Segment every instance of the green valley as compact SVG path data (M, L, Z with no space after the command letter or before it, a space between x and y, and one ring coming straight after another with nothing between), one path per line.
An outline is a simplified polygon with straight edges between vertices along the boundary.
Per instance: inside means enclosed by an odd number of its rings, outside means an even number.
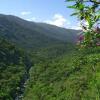
M0 100L100 100L100 48L99 46L86 48L80 48L76 45L77 37L80 32L83 33L79 30L67 29L43 23L39 23L27 21L15 16L9 15L4 15L0 14Z

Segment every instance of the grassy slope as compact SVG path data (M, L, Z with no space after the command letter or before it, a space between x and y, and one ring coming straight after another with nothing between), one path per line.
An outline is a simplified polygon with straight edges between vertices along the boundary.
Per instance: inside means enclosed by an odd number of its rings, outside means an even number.
M100 100L100 52L100 48L96 49L90 48L89 50L85 50L80 52L73 52L73 54L68 54L61 58L54 61L42 63L35 65L30 71L30 80L28 81L26 90L24 96L23 100Z

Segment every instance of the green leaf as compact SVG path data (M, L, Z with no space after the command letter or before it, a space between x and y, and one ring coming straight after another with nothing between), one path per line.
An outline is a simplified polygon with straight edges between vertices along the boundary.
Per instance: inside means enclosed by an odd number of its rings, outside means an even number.
M74 6L68 6L68 8L77 9L76 6L77 5L72 5Z
M80 3L78 6L78 8L81 9L79 10L84 9L84 5Z
M71 14L71 16L75 16L79 14L78 12Z

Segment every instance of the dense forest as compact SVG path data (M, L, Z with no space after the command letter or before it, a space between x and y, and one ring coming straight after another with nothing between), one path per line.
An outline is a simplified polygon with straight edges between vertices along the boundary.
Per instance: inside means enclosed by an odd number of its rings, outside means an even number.
M18 48L6 40L2 39L1 38L0 45L0 84L1 88L0 93L0 99L3 100L11 100L15 99L15 97L23 91L20 90L20 86L24 84L25 85L25 89L23 95L19 97L24 100L81 100L79 99L88 100L99 100L100 96L100 75L99 77L100 70L99 65L100 67L100 48L98 47L84 50L80 50L71 44L70 43L67 47L67 44L62 44L58 46L54 46L43 49L36 53L28 54L31 57L27 57L25 52L21 49ZM26 80L25 84L24 83L25 79ZM63 48L66 47L65 49Z
M34 31L33 31L21 26L20 24L17 24L15 19L14 20L14 22L8 21L12 19L6 19L10 16L3 15L0 15L0 99L3 100L13 100L22 99L24 92L24 88L26 84L27 81L30 80L30 76L29 71L30 73L30 68L32 68L36 65L35 64L50 62L51 62L55 59L57 59L61 57L65 54L68 53L70 53L75 46L71 38L73 38L74 35L66 35L70 37L71 37L69 41L71 42L68 42L62 41L62 38L65 37L65 34L62 34L62 37L59 39L52 37L52 39L49 35L48 37L43 35L41 36L41 34L37 32L35 34ZM62 29L58 27L49 25L47 26L55 29L55 27L60 31L58 32L66 31L66 29ZM41 38L40 40L35 39L35 40L31 38L31 36L33 37L37 36L35 37ZM74 32L74 30L69 30L69 33ZM10 30L11 27L13 27L13 30ZM53 35L56 33L54 32L51 34ZM12 16L12 18L14 18L16 17ZM29 33L27 37L27 32ZM20 20L24 21L21 19L20 19ZM28 43L25 43L26 41ZM34 47L35 49L32 48ZM6 16L7 18L5 18ZM18 17L17 19L19 19ZM79 32L78 30L77 32ZM13 33L14 31L14 35ZM59 34L61 34L60 32ZM24 40L25 42L23 42ZM17 35L18 34L20 35ZM24 35L21 35L22 34ZM42 46L39 46L40 45Z
M91 48L91 49L84 51L86 50L80 51L75 50L69 53L68 55L67 53L61 57L47 62L43 62L33 65L35 66L31 68L30 73L30 78L27 82L23 100L99 100L100 98L100 58L100 48Z
M10 100L14 99L17 94L20 90L19 89L21 88L19 88L21 84L25 79L25 75L28 74L28 69L30 68L31 64L31 62L28 58L28 56L23 52L24 51L14 46L14 44L12 44L6 40L5 39L1 39L0 37L0 99L3 100ZM29 63L30 61L30 64L27 63Z

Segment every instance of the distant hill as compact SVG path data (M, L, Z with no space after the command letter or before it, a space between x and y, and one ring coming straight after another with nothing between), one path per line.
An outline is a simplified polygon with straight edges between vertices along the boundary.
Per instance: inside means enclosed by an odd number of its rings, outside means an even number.
M9 15L4 15L0 14L0 36L1 36L7 39L21 47L31 49L37 49L43 47L47 47L49 44L49 46L55 44L63 43L68 42L73 43L75 42L77 37L77 33L79 33L79 31L70 29L67 29L59 27L56 26L43 23L39 23L31 22L24 20L15 16Z

